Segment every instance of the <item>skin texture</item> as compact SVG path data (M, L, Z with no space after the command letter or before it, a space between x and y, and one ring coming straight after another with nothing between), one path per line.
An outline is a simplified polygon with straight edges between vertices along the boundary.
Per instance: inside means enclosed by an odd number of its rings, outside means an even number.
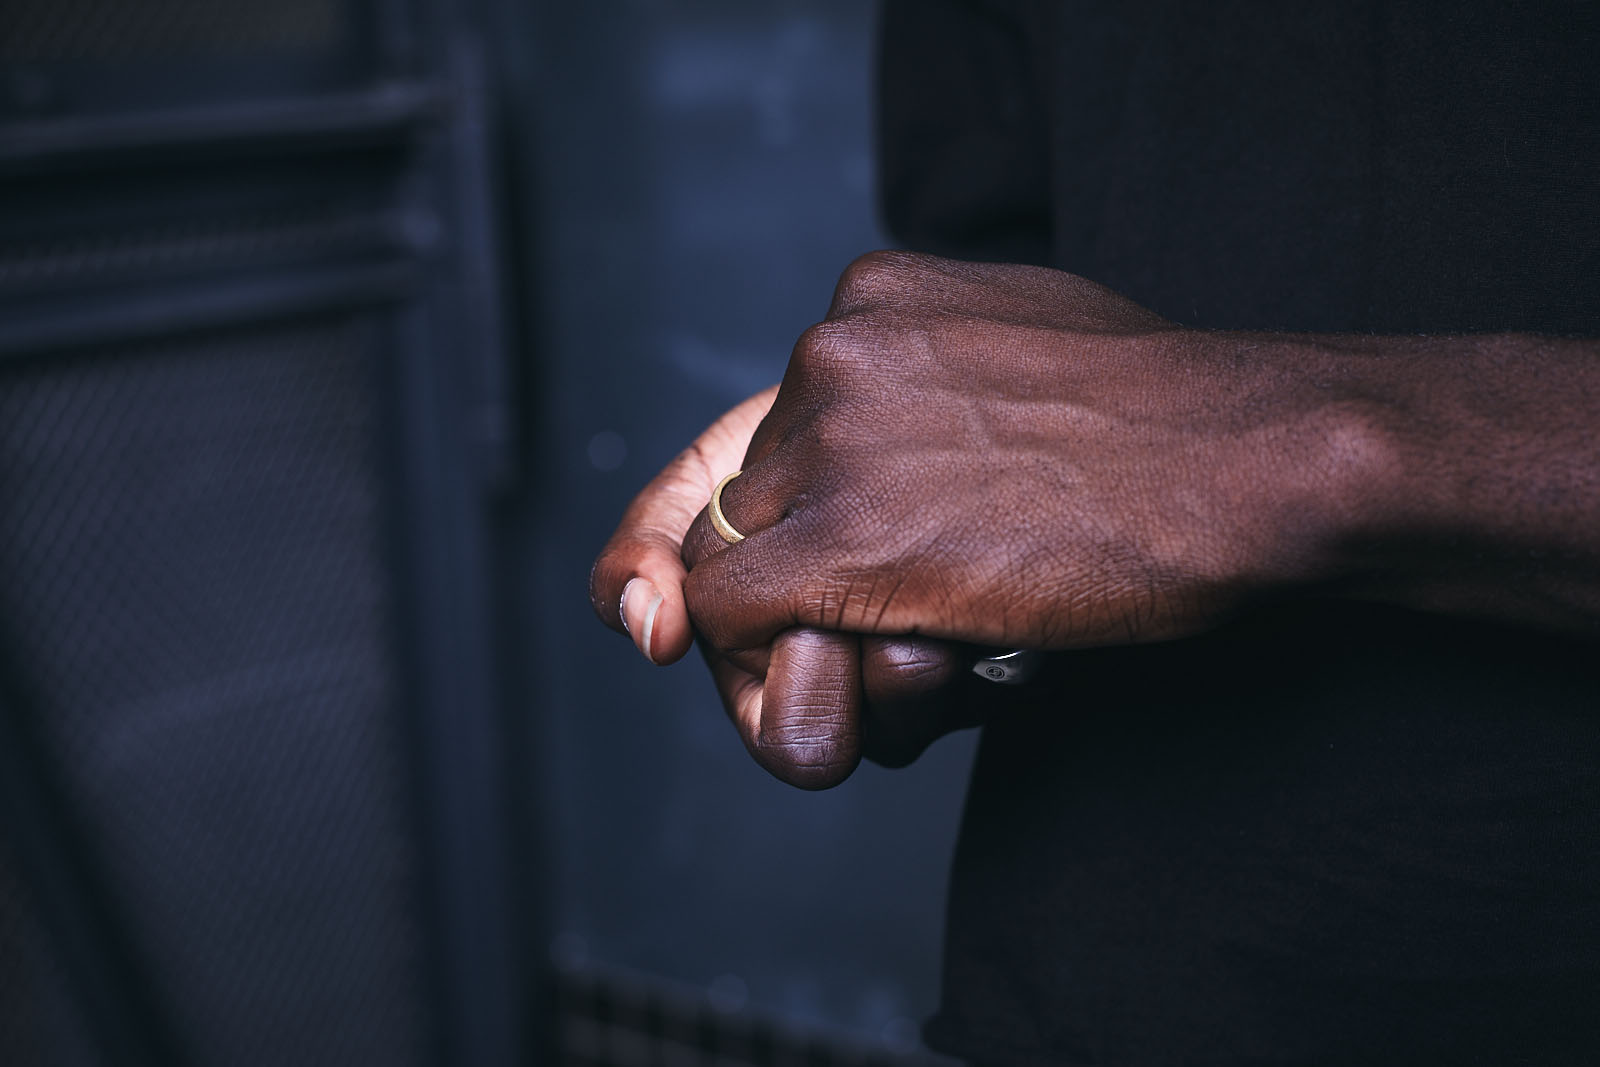
M937 640L904 635L865 638L798 629L784 639L785 654L840 665L838 714L824 704L816 717L796 712L798 736L771 709L781 700L804 700L804 693L792 689L766 700L768 732L761 731L763 686L769 654L765 648L757 658L760 674L744 670L709 645L702 648L726 706L753 756L780 778L800 786L827 787L847 776L864 753L886 766L902 766L914 760L933 741L952 730L977 724L963 698L974 689L963 665L974 653ZM664 666L683 658L694 641L682 591L688 572L682 555L684 538L723 473L740 468L754 432L779 390L774 385L729 410L674 459L632 502L590 574L591 602L603 622L630 637L639 651L654 663ZM820 726L828 746L815 772L806 766L801 747ZM776 691L783 677L810 678L820 670L806 662L773 680Z
M1051 270L876 252L846 270L826 319L799 339L782 384L727 414L638 496L596 564L590 592L600 618L620 628L622 591L634 641L657 595L647 656L666 663L688 651L692 620L727 708L753 756L782 780L823 788L846 778L862 755L902 764L947 730L969 724L972 645L1056 649L1169 640L1204 630L1261 602L1288 597L1356 597L1596 636L1600 625L1600 359L1593 343L1511 335L1458 338L1326 337L1191 331L1083 279ZM703 509L718 478L743 467L723 493L724 512L747 539L724 545Z

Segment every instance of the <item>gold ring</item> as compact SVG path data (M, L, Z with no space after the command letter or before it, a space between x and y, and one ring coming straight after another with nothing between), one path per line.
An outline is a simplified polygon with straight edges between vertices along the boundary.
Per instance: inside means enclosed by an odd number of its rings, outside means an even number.
M710 521L717 534L728 544L736 544L744 539L744 535L732 526L722 510L721 499L723 489L735 478L741 474L743 470L736 470L726 476L717 484L710 499L709 510Z

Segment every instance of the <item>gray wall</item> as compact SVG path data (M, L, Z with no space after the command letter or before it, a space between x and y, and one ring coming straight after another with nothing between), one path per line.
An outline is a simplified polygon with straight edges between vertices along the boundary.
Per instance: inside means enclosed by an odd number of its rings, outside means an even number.
M523 663L540 717L537 798L554 865L551 905L557 953L709 987L736 1001L747 990L749 1007L897 1041L935 1005L947 867L971 754L970 737L947 739L907 771L865 767L837 791L806 795L772 780L747 759L697 658L658 670L593 619L584 596L588 565L633 493L718 413L779 376L795 336L823 313L838 273L854 254L890 243L873 219L871 137L872 4L840 0L755 4L701 0L689 3L547 4L539 11L536 38L511 46L539 102L531 121L537 262L522 301L533 308L545 484L539 564L526 580L540 638Z

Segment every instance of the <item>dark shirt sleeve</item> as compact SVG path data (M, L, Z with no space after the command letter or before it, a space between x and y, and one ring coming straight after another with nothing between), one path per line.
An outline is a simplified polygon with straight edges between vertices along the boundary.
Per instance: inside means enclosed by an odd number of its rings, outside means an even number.
M1049 257L1050 219L1049 136L1029 52L1032 39L1018 4L992 0L886 0L881 23L878 99L879 193L881 214L894 237L909 249L967 259L1046 263Z

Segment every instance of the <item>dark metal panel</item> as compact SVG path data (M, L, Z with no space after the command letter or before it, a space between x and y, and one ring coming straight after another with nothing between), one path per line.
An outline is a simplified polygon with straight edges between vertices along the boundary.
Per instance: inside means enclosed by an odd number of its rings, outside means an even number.
M459 349L469 389L462 427L478 451L476 461L489 491L508 489L515 455L515 427L503 286L505 254L496 223L507 215L498 184L494 139L498 115L489 80L490 60L477 33L464 29L456 34L448 52L448 70L458 106L449 129L448 172L444 177L441 200L448 205L452 217L454 265L447 285L457 309Z
M56 1063L65 1067L177 1064L176 1048L147 982L101 889L102 879L90 866L79 828L74 826L29 722L12 664L0 656L0 1050L18 1067Z
M492 618L490 494L505 485L513 437L500 314L491 91L464 7L430 0L291 0L275 17L310 21L284 31L256 4L229 26L227 9L202 0L160 0L125 41L114 27L137 14L120 0L23 1L0 14L0 53L13 61L0 92L0 317L0 570L10 575L0 612L42 702L28 706L83 840L44 831L69 856L86 857L85 890L108 900L106 936L82 948L87 972L123 942L130 969L106 971L106 990L69 982L90 1018L148 1018L169 1044L107 1041L135 1061L512 1064L524 1055L526 966L506 809L508 750ZM75 589L57 602L39 591L51 582Z
M520 762L508 743L511 718L528 710L507 708L499 657L506 617L498 608L493 494L504 487L513 437L500 297L502 254L493 226L500 208L493 182L492 112L483 52L463 13L436 7L430 14L450 28L433 36L422 55L444 73L454 104L452 124L429 139L406 191L412 213L436 210L441 233L430 285L406 316L395 363L399 458L407 491L401 525L407 557L418 751L427 795L445 1063L489 1066L520 1063L527 1054L529 1028L525 989L530 977L525 945L518 936L531 895L517 891L527 845L511 836L510 775Z
M198 98L213 101L324 95L374 83L389 75L374 20L388 13L369 0L300 0L223 4L203 0L8 0L0 11L0 118L127 114L159 110Z
M78 309L71 317L51 312L15 313L0 324L0 359L117 341L131 342L208 329L274 322L289 318L404 299L417 291L420 271L414 263L404 263L299 273L291 276L252 279L229 284L194 287L155 295L139 294L121 299L100 299Z
M383 552L376 379L388 332L378 317L349 314L118 346L7 369L0 381L0 491L11 519L0 527L0 618L39 745L38 763L59 779L62 804L83 832L62 847L81 851L139 969L124 995L154 998L153 1015L173 1037L177 1063L420 1063L430 1020L419 960L426 920L413 833L406 818L407 760L396 717L399 666L391 638L395 578Z
M438 85L397 83L340 95L249 101L116 116L93 116L7 122L0 143L0 175L89 167L143 167L170 162L174 158L213 157L231 154L272 155L331 147L346 151L363 145L393 141L441 118L448 101Z
M465 392L457 367L442 357L452 321L440 308L419 307L406 312L395 367L398 460L406 488L400 525L405 564L409 577L405 615L410 693L430 864L442 1063L490 1067L518 1062L522 1045L519 946L514 937L512 879L505 782L507 766L493 652L488 571L489 545L470 436L462 432Z

